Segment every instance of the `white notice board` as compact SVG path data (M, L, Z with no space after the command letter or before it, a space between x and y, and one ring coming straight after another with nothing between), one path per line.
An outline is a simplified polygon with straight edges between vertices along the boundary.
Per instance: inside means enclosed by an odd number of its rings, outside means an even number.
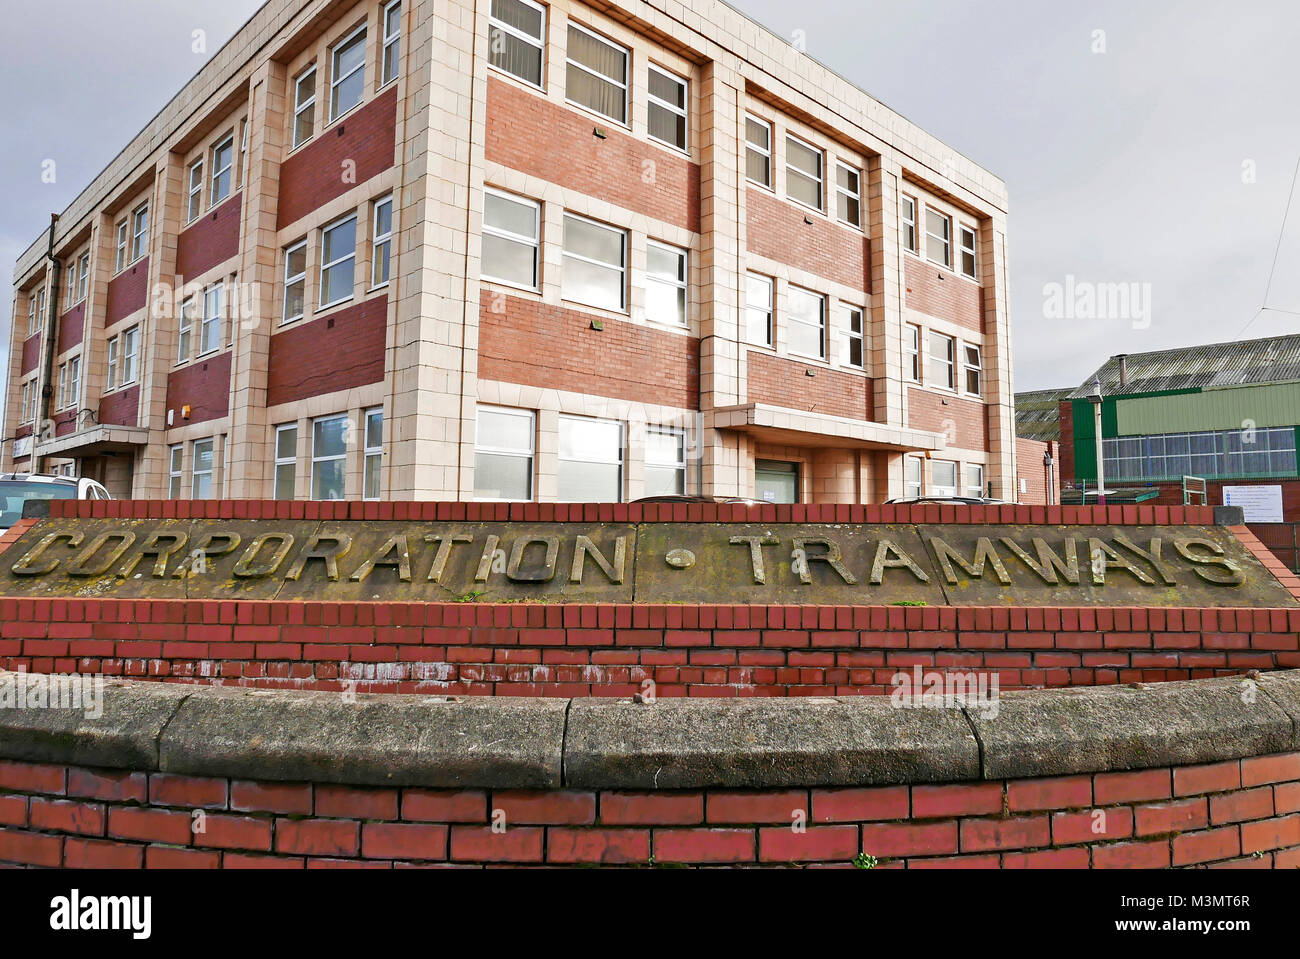
M1282 485L1252 485L1250 486L1223 486L1223 505L1228 506L1239 506L1243 508L1245 521L1249 523L1283 523Z

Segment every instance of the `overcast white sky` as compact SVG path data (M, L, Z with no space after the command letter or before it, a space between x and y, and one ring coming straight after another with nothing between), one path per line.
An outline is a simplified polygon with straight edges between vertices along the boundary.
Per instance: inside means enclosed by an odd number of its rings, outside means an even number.
M1110 355L1237 339L1262 305L1300 145L1300 91L1295 64L1300 42L1300 5L1291 0L1159 0L1065 4L1048 0L800 0L735 0L735 5L788 40L800 30L807 52L1003 179L1010 193L1011 312L1017 390L1077 385ZM261 0L46 0L7 9L0 87L11 92L0 109L0 261L9 277L13 262L47 224L50 211L61 211L256 8ZM1052 319L1044 314L1045 287L1073 276L1077 283L1149 283L1151 319ZM1267 305L1300 312L1300 205L1297 200L1287 227ZM1245 330L1248 337L1300 331L1300 315L1264 313ZM0 343L9 338L12 284L5 282ZM206 30L207 54L192 52L192 32ZM56 183L42 183L42 163L56 161ZM1255 183L1242 182L1246 162L1253 164ZM1104 31L1105 53L1094 52L1097 31Z

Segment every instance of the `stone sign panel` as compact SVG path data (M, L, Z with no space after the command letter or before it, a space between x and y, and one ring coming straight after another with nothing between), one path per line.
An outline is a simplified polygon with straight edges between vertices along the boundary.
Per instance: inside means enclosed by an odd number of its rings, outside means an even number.
M0 596L430 602L764 603L837 605L1022 606L1166 606L1295 607L1297 601L1226 528L1206 526L1104 526L540 523L55 519L40 522L0 557Z

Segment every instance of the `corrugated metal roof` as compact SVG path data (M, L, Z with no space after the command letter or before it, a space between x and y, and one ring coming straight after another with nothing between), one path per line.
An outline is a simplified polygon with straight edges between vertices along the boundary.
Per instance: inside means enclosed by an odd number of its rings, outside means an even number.
M1100 379L1104 395L1119 395L1185 389L1199 389L1300 380L1300 334L1298 334L1126 355L1125 386L1120 386L1120 356L1113 356L1095 373L1069 394L1070 398L1086 398L1091 392L1094 379Z
M1016 432L1017 437L1041 441L1060 441L1059 414L1059 401L1071 393L1070 388L1034 391L1015 394Z

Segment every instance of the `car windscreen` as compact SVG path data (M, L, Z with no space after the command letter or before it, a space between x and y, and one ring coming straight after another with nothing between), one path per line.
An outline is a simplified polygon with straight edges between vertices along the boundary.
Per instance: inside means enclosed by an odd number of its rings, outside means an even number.
M6 529L12 526L22 518L23 504L30 500L76 499L77 489L76 484L50 483L38 483L19 481L0 481L0 530Z

